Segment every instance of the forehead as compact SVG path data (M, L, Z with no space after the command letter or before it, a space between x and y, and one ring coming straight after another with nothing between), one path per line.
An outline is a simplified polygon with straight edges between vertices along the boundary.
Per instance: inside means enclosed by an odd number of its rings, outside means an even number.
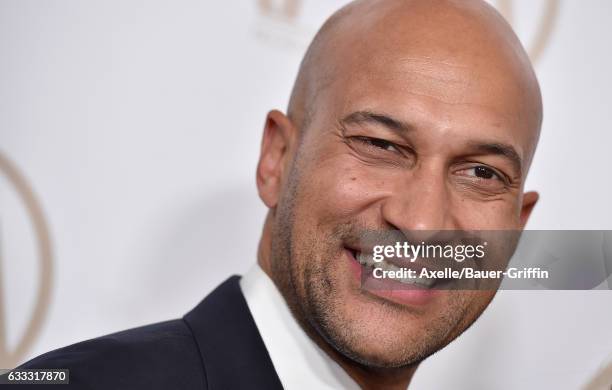
M458 121L457 125L472 119L491 121L513 127L519 126L527 117L526 99L518 84L504 75L498 75L482 70L477 65L425 57L409 56L385 56L362 62L351 68L351 71L340 75L330 86L330 94L334 96L334 101L340 103L338 108L347 109L351 106L365 104L383 105L395 113L427 110L431 114L431 120L447 121L452 120Z

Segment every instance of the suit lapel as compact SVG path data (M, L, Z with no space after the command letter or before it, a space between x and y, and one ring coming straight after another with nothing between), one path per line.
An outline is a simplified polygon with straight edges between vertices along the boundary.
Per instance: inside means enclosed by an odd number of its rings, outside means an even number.
M191 328L201 353L209 389L283 389L265 346L249 310L239 285L240 276L232 276L218 287L190 312L183 318Z

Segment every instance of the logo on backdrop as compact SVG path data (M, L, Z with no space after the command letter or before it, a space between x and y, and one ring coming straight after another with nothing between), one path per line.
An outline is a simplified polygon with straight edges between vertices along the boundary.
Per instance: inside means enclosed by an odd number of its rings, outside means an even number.
M257 36L267 42L275 44L281 43L283 47L289 47L304 49L315 32L314 27L306 26L299 20L306 3L313 3L320 0L256 0L258 4L260 21L256 31ZM541 14L534 32L530 38L521 37L534 64L539 60L550 40L558 14L560 0L545 0L537 4L543 3ZM516 30L517 26L516 12L517 4L516 0L489 0Z
M531 59L535 64L539 60L543 52L550 40L558 16L559 8L559 0L545 0L542 12L534 35L531 40L523 41ZM516 27L517 20L515 18L515 1L511 0L499 0L493 3L499 11L513 27Z
M11 161L0 153L0 174L7 180L2 183L8 183L8 188L3 188L4 192L11 192L15 193L25 210L34 235L34 240L37 246L38 270L29 275L21 275L25 277L38 277L34 308L30 315L26 326L19 337L15 346L9 349L6 336L7 315L5 309L6 298L3 294L2 285L2 277L0 277L0 368L12 368L22 361L37 338L44 323L49 305L52 280L53 261L49 231L41 208L30 186L25 178ZM3 261L2 230L11 227L0 223L0 275L6 278L6 274L2 269ZM18 261L18 259L9 259L9 261Z
M259 7L262 13L268 16L273 17L279 18L286 19L286 21L294 21L298 15L300 10L301 4L301 0L258 0Z

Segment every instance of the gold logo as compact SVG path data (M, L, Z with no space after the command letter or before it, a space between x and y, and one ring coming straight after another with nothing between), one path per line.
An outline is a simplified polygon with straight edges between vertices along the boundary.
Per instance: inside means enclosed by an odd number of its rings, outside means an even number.
M557 18L559 10L559 0L545 0L544 9L534 37L530 43L524 42L524 44L532 62L536 63L540 58L543 52L550 40ZM514 18L514 0L497 0L497 8L510 24L516 27L516 21Z
M301 4L301 0L259 0L259 7L262 13L272 17L276 17L292 21L296 19L299 13Z
M39 264L38 277L39 275L38 288L34 308L26 327L22 335L13 349L9 350L6 338L6 314L4 310L4 297L2 293L2 280L0 276L0 368L13 368L23 360L39 334L41 328L46 316L49 305L52 280L52 252L48 228L41 208L31 188L25 178L13 164L4 156L0 152L0 174L5 176L8 180L9 186L15 191L25 208L34 232L37 244L37 253ZM0 272L3 258L0 252ZM2 250L1 241L2 237L0 236L0 250Z

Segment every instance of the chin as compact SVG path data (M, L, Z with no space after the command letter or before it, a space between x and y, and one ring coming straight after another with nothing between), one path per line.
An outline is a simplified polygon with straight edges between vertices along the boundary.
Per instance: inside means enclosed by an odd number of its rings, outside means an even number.
M363 366L374 368L395 368L404 367L416 364L441 347L441 343L449 332L439 326L432 325L428 319L421 314L410 313L395 305L386 303L352 291L348 291L331 304L327 313L334 313L324 318L320 318L323 322L318 324L319 330L331 346L347 358L358 363Z
M394 335L386 332L382 329L376 329L376 333L365 336L347 340L335 340L334 345L339 352L348 358L366 367L375 368L399 368L417 364L430 354L419 344L419 335L421 332L416 331L409 337L405 334Z

